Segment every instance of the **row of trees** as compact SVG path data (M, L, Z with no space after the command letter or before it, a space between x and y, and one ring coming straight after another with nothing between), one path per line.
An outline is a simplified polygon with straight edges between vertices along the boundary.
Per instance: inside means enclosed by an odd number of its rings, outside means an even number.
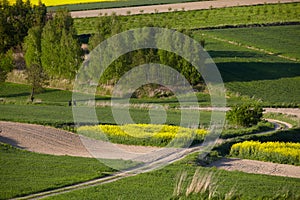
M187 61L178 55L174 53L163 50L157 49L141 49L136 51L130 52L122 56L113 62L103 75L100 81L104 83L114 84L123 74L134 67L147 63L160 63L171 67L175 69L183 75L192 85L196 85L202 81L201 76L195 68ZM127 29L121 22L120 17L114 14L110 16L102 16L98 18L97 30L95 34L90 37L89 44L89 48L92 49L106 39ZM147 40L154 40L154 42L162 42L160 41L156 41L150 33L142 33L146 35L141 35L137 36L135 35L130 38L126 38L123 40L130 39L134 40L137 37L143 37ZM187 30L181 30L184 34L188 35L190 34ZM153 27L153 24L147 24L148 27ZM173 43L173 41L169 41L169 43Z
M73 20L68 11L64 10L56 12L55 16L44 25L46 26L35 26L29 29L28 34L25 38L24 41L25 60L27 68L28 80L32 87L31 97L33 100L34 93L41 88L46 82L48 78L62 78L70 80L74 78L80 64L82 60L79 42L76 37L76 33L73 27Z

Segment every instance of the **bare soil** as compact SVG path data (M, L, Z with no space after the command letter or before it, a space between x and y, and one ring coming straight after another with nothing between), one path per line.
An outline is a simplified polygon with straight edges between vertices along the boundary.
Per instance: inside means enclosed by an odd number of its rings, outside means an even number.
M15 147L34 152L56 155L64 155L84 157L92 157L114 159L133 159L147 153L160 149L156 147L135 146L131 145L113 144L106 142L91 139L69 132L49 127L38 125L0 121L0 142L7 143Z
M240 171L248 173L261 174L280 176L289 177L300 178L300 166L296 166L283 164L279 164L275 163L258 161L254 160L243 159L231 158L223 158L213 163L209 166L211 167L215 166L219 169L222 169L230 171Z
M147 6L129 7L121 8L103 9L71 12L71 16L74 18L95 17L99 16L101 14L106 14L110 15L115 12L117 15L131 15L151 13L173 12L175 10L181 11L182 10L188 11L189 10L197 10L215 8L229 7L238 6L255 5L269 3L278 3L278 0L216 0L212 1L192 2L175 4L155 5ZM295 2L299 2L299 0L281 0L280 3Z

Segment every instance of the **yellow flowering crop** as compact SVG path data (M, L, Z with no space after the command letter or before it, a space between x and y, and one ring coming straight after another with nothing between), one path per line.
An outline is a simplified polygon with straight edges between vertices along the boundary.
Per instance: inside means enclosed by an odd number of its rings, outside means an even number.
M159 146L163 146L168 144L172 139L177 138L192 138L198 141L202 141L207 133L207 131L202 129L195 129L185 128L177 126L164 125L146 124L129 124L120 126L116 125L109 125L87 126L80 127L76 130L81 134L98 139L108 138L112 142L118 143L133 144L142 145Z
M44 3L47 6L55 6L59 5L76 4L86 3L101 2L117 1L119 0L60 0L62 1L56 0L41 0L43 4ZM38 4L39 0L30 0L31 4L36 5ZM11 4L15 4L16 0L9 0L10 5ZM24 1L25 3L25 0Z
M234 144L231 148L230 155L245 158L255 159L259 160L275 162L282 163L299 165L300 163L300 143L282 142L267 142L263 143L256 141L245 141L245 142Z

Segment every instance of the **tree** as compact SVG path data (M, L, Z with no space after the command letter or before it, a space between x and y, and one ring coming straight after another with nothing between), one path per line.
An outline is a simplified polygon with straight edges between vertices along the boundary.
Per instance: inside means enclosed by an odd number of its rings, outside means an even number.
M41 27L37 26L30 29L29 28L28 34L25 38L23 47L25 52L25 60L27 67L29 67L34 64L41 65L41 34L42 32Z
M24 3L22 0L17 0L15 4L11 5L9 3L7 0L2 0L0 3L0 53L4 53L11 48L21 44L29 29L33 26L37 25L41 25L41 26L45 23L47 11L46 10L46 6L40 2L38 6L32 6L29 0Z
M81 60L81 53L79 44L77 39L75 30L73 27L73 20L70 14L67 10L61 10L57 11L53 19L48 21L45 26L42 33L41 46L41 63L45 71L50 76L56 78L63 78L70 79L74 77L79 67Z
M44 85L45 85L48 83L46 82L48 78L41 65L35 63L28 67L26 71L27 75L27 80L31 87L32 88L30 96L31 101L33 102L34 98L34 96L36 93L40 93L43 89Z
M12 50L10 50L5 53L7 54L4 54L0 53L0 83L5 81L7 77L8 72L9 72L13 69L14 65L13 58L13 54Z
M262 107L258 105L254 105L244 104L245 105L236 106L232 107L230 111L227 112L226 116L227 120L233 124L238 126L249 127L255 125L262 120L263 113L263 109Z
M24 42L25 58L26 66L27 80L31 87L32 88L30 98L33 102L35 93L38 93L42 91L43 87L46 83L47 79L47 76L43 69L41 62L41 37L42 31L40 26L38 26L31 28L28 32L28 36L25 37Z

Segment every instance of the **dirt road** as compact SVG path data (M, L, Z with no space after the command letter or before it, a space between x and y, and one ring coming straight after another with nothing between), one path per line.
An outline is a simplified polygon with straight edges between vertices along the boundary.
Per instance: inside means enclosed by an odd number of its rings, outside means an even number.
M253 5L269 3L278 3L278 0L214 0L216 1L211 1L193 2L176 4L156 5L147 6L129 7L123 8L101 9L97 10L77 11L71 12L71 16L74 18L97 17L100 13L105 14L112 15L110 14L115 13L119 15L133 15L145 13L153 13L160 12L158 13L167 12L171 12L175 10L179 11L184 9L185 11L192 10L197 10L213 8L231 7L236 6L240 6ZM296 2L300 2L299 0L281 0L280 3Z

